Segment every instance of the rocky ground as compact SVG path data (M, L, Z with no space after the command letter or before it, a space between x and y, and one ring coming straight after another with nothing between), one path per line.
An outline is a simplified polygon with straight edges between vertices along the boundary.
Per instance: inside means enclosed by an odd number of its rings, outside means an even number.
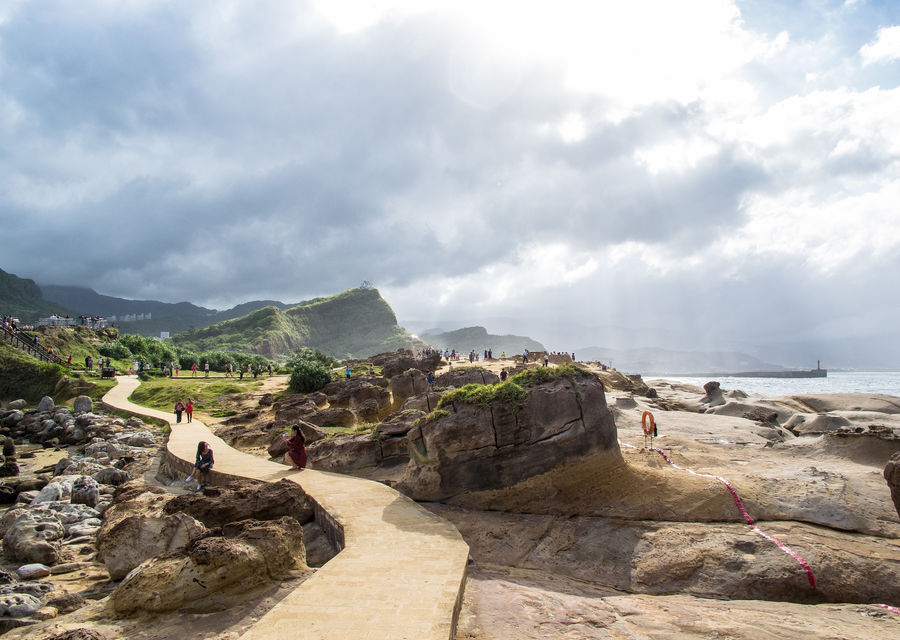
M423 381L428 367L378 379L334 383L320 394L283 400L254 409L254 418L238 417L220 430L260 453L281 454L273 434L299 419L310 440L310 460L314 466L383 480L426 502L429 508L454 522L472 548L473 565L460 622L458 638L860 637L891 638L900 633L900 616L880 604L900 606L900 517L891 499L892 455L900 453L900 400L888 397L832 396L767 399L715 388L707 390L660 381L652 383L587 364L606 388L602 403L590 399L590 388L550 383L530 387L531 396L546 398L511 417L500 406L450 405L435 413L442 394L468 383L496 384L503 369L512 375L523 370L521 363L507 360L437 366L433 389ZM812 588L802 564L748 527L724 483L674 468L649 447L640 425L644 410L655 414L659 436L651 442L679 466L729 480L761 531L786 543L809 564L817 586ZM337 424L360 432L336 436L328 430ZM622 445L609 447L610 432ZM368 402L367 413L355 411Z
M455 524L471 547L472 562L456 638L900 638L900 614L881 605L900 606L900 516L891 496L900 497L900 399L887 396L800 396L766 399L710 385L705 389L629 376L587 364L591 374L570 371L558 376L532 364L519 380L528 398L497 392L501 370L514 375L527 369L513 360L447 364L399 353L381 356L384 375L336 381L317 394L276 396L287 380L269 379L267 388L241 400L238 414L213 426L218 434L239 448L279 459L284 450L278 434L299 423L307 437L311 466L377 479L396 486ZM109 417L95 420L102 428L75 433L81 412L23 416L0 410L0 425L45 443L35 458L17 458L25 477L39 478L40 487L12 480L13 501L32 503L55 480L54 509L30 503L25 512L52 511L61 524L58 559L47 566L66 570L38 580L54 585L53 597L75 596L70 604L56 599L56 619L41 623L41 639L83 625L105 637L175 638L184 627L206 638L235 637L309 572L293 540L302 539L308 566L323 564L334 552L310 524L303 497L284 490L263 500L252 485L208 489L203 496L185 492L179 480L150 465L161 437L152 427ZM211 557L249 558L260 537L272 542L263 555L280 558L277 563L240 564L237 574L259 580L250 595L225 579L213 598L192 586L194 577L205 583ZM98 481L94 506L72 499L75 477L93 476L108 467L129 474L119 485ZM762 532L781 541L808 562L816 588L799 562L748 526L726 485L711 475L727 479ZM189 576L178 602L141 597L173 587L176 574ZM641 416L651 410L659 433L651 443L685 471L671 466L643 435ZM52 602L44 587L33 587L44 610ZM553 356L550 363L563 373L569 357ZM152 438L141 445L131 438L145 430ZM149 540L136 555L128 540ZM73 509L89 517L64 524ZM153 543L175 552L163 558ZM137 623L152 614L154 625ZM21 557L6 568L19 569Z

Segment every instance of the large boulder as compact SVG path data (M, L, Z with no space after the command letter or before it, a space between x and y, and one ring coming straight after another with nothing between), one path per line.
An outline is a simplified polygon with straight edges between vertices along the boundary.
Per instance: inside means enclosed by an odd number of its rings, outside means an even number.
M320 441L309 446L307 450L311 466L318 470L322 470L338 472L348 472L359 469L376 466L382 461L380 442L369 433L360 433L340 436Z
M17 400L10 401L7 406L7 409L14 410L21 410L27 408L27 401L23 399L15 399Z
M65 529L57 514L47 509L34 508L17 515L3 537L3 547L6 557L12 560L25 563L39 563L47 565L55 564L60 559L61 542L65 535Z
M407 436L411 460L396 488L417 500L441 501L463 493L506 488L524 480L544 473L575 458L602 453L608 454L610 464L621 464L614 419L606 404L603 383L594 375L582 370L573 370L567 375L561 373L547 381L526 384L527 397L520 405L518 400L497 398L484 405L471 403L472 395L458 394L444 397L444 407L415 424Z
M726 401L723 392L718 381L709 381L702 386L705 392L705 396L699 401L702 403L714 407L726 404Z
M98 482L93 478L89 476L80 476L73 481L70 500L71 504L83 504L92 507L96 506L100 497L100 488Z
M262 520L272 520L285 516L291 516L303 525L314 518L313 506L303 489L297 484L286 479L273 483L242 481L231 486L217 487L209 487L202 493L191 493L179 496L170 501L164 506L163 511L170 514L182 512L195 518L209 528L222 526L230 522L249 519Z
M32 615L36 611L41 607L41 600L32 595L15 593L13 594L0 595L0 616L8 616L12 618L20 618Z
M442 374L435 378L434 387L438 388L447 387L459 387L469 384L495 384L499 382L499 376L491 371L478 367L461 367Z
M299 425L307 445L327 437L327 433L324 429L305 421L299 420L293 424ZM288 450L287 445L281 437L282 433L286 433L290 438L291 430L285 426L285 431L277 434L272 441L267 450L270 457L277 459L282 457Z
M51 396L43 396L39 402L37 408L39 412L51 412L55 408L55 404Z
M91 412L93 408L93 400L88 396L82 395L75 398L73 402L73 410L77 413L82 413Z
M121 580L133 569L146 560L162 553L179 551L185 548L190 539L206 532L206 528L194 518L182 513L175 513L166 515L149 515L137 514L126 517L109 528L103 527L98 538L98 559L104 562L112 580Z
M400 374L395 376L390 379L390 387L394 408L398 410L408 398L422 394L430 390L430 386L424 373L417 369L410 369Z
M394 352L387 352L373 356L364 361L382 367L384 378L391 378L413 368L426 373L435 371L441 365L441 357L436 352L426 356L417 357L408 349L399 349Z
M286 397L276 402L273 406L276 422L292 424L313 414L317 411L320 403L316 402L314 398L309 395L298 394Z
M335 426L352 427L356 425L357 421L357 415L350 409L338 407L329 407L306 417L306 420L315 425L321 427Z
M900 452L894 454L885 467L883 474L891 492L891 496L895 507L900 517Z
M265 522L246 520L225 525L221 530L196 539L182 552L148 560L133 570L110 596L110 602L117 615L131 615L139 613L154 613L181 609L196 613L220 610L229 597L244 598L248 592L269 582L286 578L291 570L306 568L301 525L294 519L286 516L277 520Z

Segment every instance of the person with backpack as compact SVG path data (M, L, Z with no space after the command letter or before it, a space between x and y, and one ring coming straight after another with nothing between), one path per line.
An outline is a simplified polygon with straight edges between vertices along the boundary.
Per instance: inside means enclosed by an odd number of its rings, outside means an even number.
M174 412L176 416L176 423L181 423L182 413L185 409L185 405L179 400L175 403Z

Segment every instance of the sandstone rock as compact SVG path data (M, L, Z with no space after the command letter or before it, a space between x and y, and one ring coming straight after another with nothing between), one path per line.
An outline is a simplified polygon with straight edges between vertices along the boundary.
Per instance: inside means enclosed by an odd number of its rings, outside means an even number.
M0 477L14 477L19 475L20 471L18 464L13 460L6 460L0 466Z
M299 394L293 396L289 396L275 403L273 406L275 413L275 420L280 423L292 424L300 420L305 420L309 416L318 411L318 406L323 402L317 403L310 398L312 397Z
M358 469L377 466L381 460L381 448L379 442L368 433L359 433L339 436L312 444L307 449L310 462L317 469L338 472L346 472Z
M10 504L14 503L18 494L18 490L14 487L3 483L0 486L0 504Z
M424 373L417 369L410 369L400 374L395 376L390 379L390 389L393 400L393 405L395 409L400 408L408 398L424 393L430 389L428 382Z
M79 594L73 593L50 597L46 601L46 605L55 607L61 614L66 614L76 610L84 606L85 602L84 597Z
M355 426L357 419L356 414L349 409L336 407L331 407L315 413L306 417L307 421L313 424L321 427L330 426L341 426L350 427Z
M706 394L701 400L700 402L713 407L724 405L726 402L718 381L710 381L702 385Z
M112 580L121 580L133 569L146 560L162 553L178 551L184 549L192 537L200 536L206 531L205 527L192 517L181 513L177 513L159 517L139 514L126 517L110 527L104 527L97 540L97 558L105 564Z
M239 594L242 598L249 591L271 580L281 579L293 568L305 568L302 529L297 521L288 516L275 521L263 522L247 520L226 525L221 530L221 537L210 535L194 540L182 554L171 554L144 562L127 576L108 598L117 615L130 615L140 612L159 612L180 609L193 612L202 612L221 608L223 596Z
M542 474L557 466L583 456L600 453L608 454L610 465L621 463L615 423L606 405L603 385L593 374L577 371L572 378L562 377L543 383L527 385L528 397L521 409L496 401L485 407L460 402L447 404L448 414L419 422L408 434L411 460L397 488L417 500L443 500L465 492L506 488L528 478Z
M434 383L434 388L447 387L454 387L458 388L468 384L495 384L499 382L499 376L491 371L478 367L466 367L455 369L437 376Z
M841 416L825 414L794 414L783 426L796 435L805 435L837 432L843 428L852 425L847 419Z
M16 447L14 442L12 438L5 438L3 441L2 451L2 455L6 458L15 457L16 453Z
M43 621L53 619L58 616L59 612L55 607L49 606L43 606L33 613L32 616L34 619Z
M330 407L344 407L355 411L364 405L368 407L376 407L374 413L386 413L390 409L391 399L387 380L383 378L367 378L340 379L332 382L323 387L322 392L326 394ZM369 408L368 413L373 413Z
M88 396L81 395L75 398L73 402L73 409L76 413L80 413L91 412L93 407L93 403L92 399Z
M150 447L155 445L155 437L148 431L140 431L128 437L127 444L132 447Z
M405 402L401 405L400 411L405 411L416 410L428 413L437 408L439 402L442 394L440 392L428 391L428 392L407 398Z
M54 585L48 582L34 581L26 581L0 586L0 595L5 595L14 593L31 595L42 600L44 596L54 590ZM35 565L27 565L30 566L37 566ZM40 577L44 577L42 574Z
M31 502L32 505L63 500L70 498L72 485L71 481L55 481L48 484L38 492L38 494Z
M100 494L99 486L96 480L88 476L80 476L73 482L70 499L72 504L84 504L90 507L96 506L99 500Z
M50 412L55 408L55 404L52 398L48 396L43 396L38 404L37 410L40 412Z
M58 562L60 551L60 542L64 535L64 527L55 514L51 511L43 509L30 509L16 517L14 521L5 534L3 540L4 553L9 559L30 563L39 563L49 565Z
M10 412L0 420L0 426L7 427L15 427L24 420L25 414L20 410L15 410Z
M92 478L100 484L118 486L130 480L130 474L123 470L112 467L106 467L92 474Z
M0 615L6 615L15 618L19 618L29 616L41 607L41 601L37 598L33 596L25 594L7 594L0 597Z
M391 416L385 421L379 424L376 428L376 434L380 437L393 437L406 435L415 422L427 414L423 411L419 410L403 410Z
M168 502L164 508L164 512L172 514L182 512L195 518L210 528L222 526L230 522L249 519L260 520L271 520L285 516L291 516L302 524L312 520L314 516L312 504L300 486L286 479L273 483L246 481L234 486L222 487L211 487L203 494L192 493L179 496Z
M49 567L40 563L33 563L20 566L16 571L18 576L22 580L31 580L47 576L51 574L51 571Z
M7 408L13 410L19 410L27 408L27 402L23 399L18 399L12 401L8 403Z
M892 500L899 516L900 516L900 453L895 453L885 467L883 474L886 481L890 489Z
M4 570L0 570L0 585L5 585L16 582L17 580L16 576L12 573Z
M27 509L23 507L13 507L3 513L0 517L0 537L3 537L11 526L17 517L27 512Z

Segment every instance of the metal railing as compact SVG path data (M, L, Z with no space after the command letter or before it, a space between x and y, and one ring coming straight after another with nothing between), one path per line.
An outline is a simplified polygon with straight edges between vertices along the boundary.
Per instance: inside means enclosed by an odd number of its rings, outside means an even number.
M41 345L34 342L34 338L17 328L13 329L1 324L0 325L0 337L13 346L44 362L50 362L64 366L68 366L65 360L64 360Z

